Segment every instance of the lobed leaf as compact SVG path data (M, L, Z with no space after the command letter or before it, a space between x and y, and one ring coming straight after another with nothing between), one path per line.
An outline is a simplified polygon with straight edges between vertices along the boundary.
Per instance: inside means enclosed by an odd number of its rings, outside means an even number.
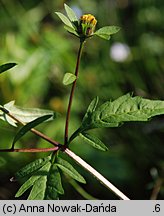
M64 76L63 80L63 84L66 85L68 85L72 83L76 80L76 76L74 74L70 73L66 73Z
M116 26L107 26L103 27L97 30L94 34L104 39L109 40L110 39L110 35L117 33L120 29L120 27Z
M49 119L49 118L53 116L51 115L44 115L46 116L42 116L28 123L20 129L14 138L12 145L12 146L23 136L29 131L33 128L45 121Z
M8 70L17 65L16 63L5 63L7 64L0 65L0 74Z
M16 194L16 198L17 197L21 196L26 190L28 190L31 186L32 188L28 197L29 200L34 200L53 199L58 199L58 194L63 194L64 192L61 181L61 177L57 166L56 164L52 164L52 161L48 160L51 158L50 156L46 159L48 159L44 165L44 161L37 161L36 166L35 168L33 163L33 167L32 171L30 166L30 171L28 168L28 173L35 170L36 172L33 172L33 176L30 177L20 188ZM41 168L36 170L36 167L39 167L42 163L42 167ZM23 173L20 173L21 177L22 176L21 174Z
M53 116L47 120L49 121L55 119L59 114L50 110L46 110L37 108L22 108L14 105L15 101L12 101L4 105L4 108L10 112L11 114L24 123L28 123L42 116L49 115ZM16 123L18 123L6 114L1 111L0 112L0 119L3 119L1 120L6 121L13 126L16 126Z
M37 159L34 161L28 164L25 167L21 168L17 173L16 171L15 177L19 179L31 174L36 171L47 163L51 160L51 157L49 156L47 157Z
M51 167L47 181L48 192L51 187L51 190L55 190L56 192L60 194L64 194L64 191L62 186L60 173L58 169L57 165L56 163L51 166ZM47 191L46 196L48 193Z
M97 108L96 109L97 103L95 98L91 104L91 109L90 106L89 106L87 111L82 121L82 123L80 127L74 132L69 141L70 143L77 135L78 137L79 133L83 133L88 130L95 128L112 127L117 127L125 122L132 121L148 121L151 117L159 115L164 114L164 101L156 100L151 100L142 98L138 96L134 97L133 98L130 94L126 94L126 95L120 97L114 101L108 101L103 104ZM92 110L92 104L94 108ZM94 106L95 103L95 108Z
M98 104L99 99L98 95L97 97L93 99L89 105L86 113L84 117L83 118L81 126L73 133L69 140L69 143L79 135L79 133L80 133L88 129L91 129L92 128L91 123L92 120L91 119L92 114L95 110Z
M57 163L56 165L64 172L74 179L82 183L86 183L85 179L77 172L69 162L59 157L58 156Z
M49 171L51 167L51 163L49 162L41 168L36 174L37 175L40 177L38 178L37 179L33 184L32 190L31 191L28 197L28 200L43 200L45 195L46 187L47 178Z
M108 101L101 105L96 111L92 113L92 123L93 123L95 127L116 127L120 125L121 123L131 121L147 121L152 117L158 115L164 114L164 101L144 99L138 96L132 98L130 94L126 94L112 102Z
M92 135L85 133L80 133L79 135L82 139L95 148L103 151L107 151L108 149L103 142L96 137Z
M93 99L89 105L86 113L82 121L82 124L87 124L87 122L91 115L95 110L98 104L99 99L98 95L97 97Z

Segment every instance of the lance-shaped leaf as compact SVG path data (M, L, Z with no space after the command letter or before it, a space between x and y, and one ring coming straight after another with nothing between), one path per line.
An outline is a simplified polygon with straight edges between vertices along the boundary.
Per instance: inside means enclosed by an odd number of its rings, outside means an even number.
M14 105L15 101L12 101L4 105L4 108L11 113L11 114L22 122L24 123L28 123L42 116L49 115L53 116L46 121L49 121L55 119L59 114L50 110L46 110L37 108L22 108ZM1 119L8 122L10 124L14 126L16 126L16 120L14 120L5 113L4 114L1 110L0 112L0 119Z
M46 185L47 177L51 167L51 162L49 162L41 168L35 175L39 176L39 178L37 178L37 179L33 184L32 190L31 191L28 197L29 200L43 200L44 198L46 187Z
M74 179L82 183L86 183L85 179L77 172L69 162L59 157L58 156L57 163L56 165L64 172Z
M59 12L55 12L57 15L62 21L65 25L71 28L73 27L71 21L63 14Z
M73 27L68 26L64 26L65 29L70 33L78 37L80 36L78 34Z
M58 194L63 194L64 192L61 182L61 179L60 174L56 165L57 164L53 164L49 161L30 177L21 187L18 191L16 195L16 197L19 197L20 196L27 190L31 187L32 187L31 191L28 197L29 200L34 200L53 199L58 199Z
M16 63L5 63L7 64L0 65L0 74L8 70L17 65Z
M70 73L66 73L64 76L63 80L63 84L66 85L68 85L72 83L76 80L76 76L74 74Z
M35 175L31 176L20 188L16 194L15 197L19 197L20 196L25 192L31 187L34 185L35 181L36 181L42 176L47 175L48 170L49 171L51 164L50 162L47 162L44 166L40 168L38 172L35 173Z
M61 182L61 179L60 174L56 165L54 163L53 165L47 166L45 171L46 171L45 175L40 176L34 183L33 187L29 195L28 199L31 200L42 200L47 199L58 198L57 194L63 194L64 192ZM46 174L47 172L47 176Z
M91 118L92 114L95 110L98 104L99 99L98 95L97 97L93 99L89 105L86 113L84 117L83 118L81 126L74 132L70 138L69 142L70 142L80 134L78 133L80 133L88 129L91 129L92 128L91 124L92 120Z
M20 129L14 138L12 145L12 146L23 136L29 131L33 128L45 121L52 117L52 115L44 115L46 116L42 116L28 123Z
M78 22L77 16L76 15L72 9L66 4L64 4L65 10L68 16L71 21L72 22L76 22L77 21Z
M52 164L48 177L47 181L47 185L48 191L47 190L45 195L47 196L49 191L51 191L48 189L54 190L58 193L60 194L64 194L64 191L62 186L60 173L56 163L54 164Z
M90 134L84 133L80 133L79 136L87 143L95 148L103 151L107 151L108 149L103 142L96 137Z
M15 197L19 197L25 193L28 189L32 187L34 183L39 177L40 176L33 176L29 178L19 189L15 195Z
M94 127L116 127L120 125L121 123L131 121L147 121L152 117L158 115L164 114L164 101L144 99L138 96L134 97L133 98L130 94L126 94L112 102L108 101L103 104L99 107L97 109L92 115L92 124L94 124Z
M116 26L105 26L97 30L94 34L104 39L109 40L110 39L110 35L117 33L120 29L120 27Z
M98 95L97 97L93 99L89 105L86 113L82 121L82 123L84 126L85 127L87 126L87 122L91 122L89 120L92 114L95 110L98 104L99 99ZM85 125L86 123L86 126Z
M22 168L17 172L16 171L15 177L18 179L23 178L31 174L39 169L43 166L48 162L51 160L51 156L46 157L37 159L34 161L28 164Z

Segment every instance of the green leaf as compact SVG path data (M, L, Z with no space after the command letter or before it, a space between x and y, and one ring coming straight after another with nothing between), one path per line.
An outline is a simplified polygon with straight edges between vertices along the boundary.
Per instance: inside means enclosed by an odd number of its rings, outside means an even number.
M53 189L54 190L58 193L60 194L64 194L64 191L62 186L60 173L58 169L57 165L56 163L52 165L50 171L47 181L47 185L49 189L50 187L52 191L52 187Z
M17 65L16 63L5 63L7 64L0 65L0 74L8 70Z
M79 135L82 139L95 148L103 151L107 151L108 149L103 142L96 137L92 135L85 133L80 133Z
M158 115L164 114L164 101L144 99L138 96L132 98L130 94L126 94L112 102L108 101L103 104L92 114L91 121L95 128L96 127L116 127L120 125L121 123L131 121L147 121L152 117Z
M103 27L97 30L94 34L104 39L109 40L110 39L110 35L117 33L120 29L120 27L116 26L107 26Z
M70 20L63 14L59 12L55 12L57 15L62 21L65 25L71 28L73 28L73 26Z
M53 199L58 199L58 194L63 194L64 192L61 181L61 177L57 166L56 164L52 164L51 161L47 161L40 169L36 171L36 169L34 168L36 172L33 173L33 177L32 175L20 188L16 194L16 198L17 197L21 196L26 190L28 190L31 186L32 188L28 198L30 200L34 200ZM38 164L35 165L38 166Z
M45 121L49 119L49 118L53 116L51 115L44 115L46 116L42 116L28 123L20 129L14 138L12 145L13 145L23 136L29 131L33 128Z
M95 110L98 104L99 99L98 95L97 97L93 99L88 107L87 111L82 121L82 124L87 124L87 122L91 115Z
M88 130L86 129L91 129L91 118L92 114L95 110L98 104L99 99L98 95L97 97L93 99L89 105L86 113L84 117L83 118L82 123L79 129L78 129L74 132L70 138L69 143L75 138L83 131Z
M75 13L74 12L67 4L64 4L65 10L69 18L72 22L74 22L78 21L78 20Z
M63 80L63 84L66 85L68 85L72 83L76 80L76 76L74 74L70 73L66 73L64 76Z
M51 163L49 162L41 168L36 174L37 175L40 177L38 178L37 179L33 184L32 190L31 191L28 197L28 200L43 200L44 198L47 184L46 184L49 171L51 167Z
M85 179L77 172L69 162L59 157L58 156L57 163L56 165L64 172L74 179L82 183L86 183Z
M36 171L47 163L51 160L51 158L49 155L48 157L36 159L36 160L28 164L25 167L21 168L17 173L16 171L15 177L19 179L31 174Z
M80 36L78 34L73 27L68 26L64 26L65 29L70 33L78 37Z
M10 112L11 114L24 123L28 123L42 116L49 115L53 116L46 121L49 121L55 119L59 114L50 110L46 110L37 108L22 108L14 105L15 101L12 101L4 105L4 108ZM13 126L17 127L16 126L16 123L18 123L6 114L1 111L0 112L0 119L3 119L1 120L6 121Z
M42 176L46 176L48 171L49 171L49 169L51 165L51 164L52 163L48 162L38 170L39 171L34 174L36 175L31 176L20 188L16 194L15 197L19 197L20 196L27 190L34 185L35 182ZM39 186L38 191L40 188Z
M20 187L15 196L15 197L19 197L24 193L31 187L32 187L34 183L39 177L40 176L33 176L31 177Z

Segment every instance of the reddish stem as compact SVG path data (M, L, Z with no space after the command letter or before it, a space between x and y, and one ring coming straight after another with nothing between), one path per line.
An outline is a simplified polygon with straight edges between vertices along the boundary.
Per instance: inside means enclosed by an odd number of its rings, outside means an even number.
M0 149L0 152L45 152L52 151L56 151L60 148L58 147L55 147L51 148L34 148L26 149L28 148L22 149Z
M66 117L65 128L64 143L65 147L67 146L68 142L68 136L69 122L70 118L71 108L72 103L75 89L78 76L80 62L82 51L83 46L84 42L83 40L82 42L81 40L79 49L78 53L76 65L75 72L76 79L73 83L70 95L68 106Z

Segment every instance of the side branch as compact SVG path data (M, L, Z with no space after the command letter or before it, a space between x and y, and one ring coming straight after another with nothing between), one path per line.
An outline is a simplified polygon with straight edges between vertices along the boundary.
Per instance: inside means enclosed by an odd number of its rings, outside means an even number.
M28 148L18 149L0 149L0 152L31 152L29 153L34 152L43 152L56 151L60 148L58 147L55 147L51 148L34 148L26 149Z
M30 131L36 135L47 141L55 146L57 146L61 144L47 136L39 131L33 128L30 130ZM0 107L0 111L1 110L7 115L18 123L22 125L26 125L26 124L18 119L14 116L6 109L2 107Z
M98 172L82 159L73 152L67 148L66 148L64 152L70 157L73 159L80 165L95 177L107 188L111 190L113 192L120 198L124 200L131 200L126 196L118 189L111 183Z

